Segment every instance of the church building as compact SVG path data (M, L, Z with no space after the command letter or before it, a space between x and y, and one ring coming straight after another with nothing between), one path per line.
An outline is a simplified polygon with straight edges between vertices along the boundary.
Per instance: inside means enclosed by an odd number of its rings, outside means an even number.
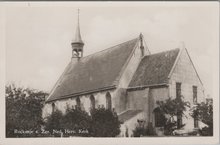
M192 105L198 102L204 101L204 90L202 82L195 68L187 50L184 46L180 48L172 49L168 51L152 54L144 42L144 36L141 34L135 38L87 56L83 56L84 52L84 44L80 32L79 20L78 20L75 37L71 44L72 46L72 56L71 60L47 97L43 111L43 116L46 116L50 114L56 109L60 109L64 114L67 106L71 107L77 106L88 112L92 108L101 106L110 109L114 109L117 113L121 122L124 122L121 126L121 132L120 136L125 136L126 130L130 136L131 136L137 122L151 123L158 135L160 135L161 125L161 116L159 111L157 111L157 106L156 101L162 101L168 99L169 97L174 98L181 95ZM178 124L186 124L185 130L189 130L199 128L200 122L190 117L182 117L177 119Z

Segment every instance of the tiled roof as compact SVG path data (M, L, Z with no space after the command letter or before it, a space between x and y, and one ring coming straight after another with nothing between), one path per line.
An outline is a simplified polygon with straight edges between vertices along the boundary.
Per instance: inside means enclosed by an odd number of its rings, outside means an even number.
M128 110L122 113L123 114L118 115L119 120L122 122L124 122L132 118L138 114L142 112L142 110Z
M123 67L137 44L139 39L137 38L126 42L112 47L91 55L82 58L77 62L72 61L68 65L64 72L51 92L46 102L74 96L88 92L92 92L92 91L105 89L117 85L117 80Z
M171 70L180 51L180 49L174 49L172 50L163 52L150 55L144 57L141 61L131 81L129 85L130 88L134 87L143 86L157 85L160 84L167 83L168 79L168 76Z

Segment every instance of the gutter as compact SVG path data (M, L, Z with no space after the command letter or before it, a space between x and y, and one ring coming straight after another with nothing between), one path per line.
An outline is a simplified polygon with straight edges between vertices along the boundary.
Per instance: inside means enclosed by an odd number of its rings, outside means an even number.
M147 85L138 86L132 87L128 87L127 90L130 91L137 90L138 89L142 89L155 87L159 87L168 86L168 83L163 83L159 84Z

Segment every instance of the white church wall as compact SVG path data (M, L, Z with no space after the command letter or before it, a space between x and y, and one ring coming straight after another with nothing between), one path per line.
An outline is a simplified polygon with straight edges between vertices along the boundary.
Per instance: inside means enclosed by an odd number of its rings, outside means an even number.
M152 122L154 126L154 117L153 110L157 107L156 102L157 100L162 101L163 101L168 98L169 94L169 92L168 87L164 87L162 88L146 88L142 90L139 90L129 91L127 96L128 100L127 106L127 110L131 109L134 110L143 110L145 116L146 122Z
M149 107L149 89L146 88L146 89L141 90L129 91L127 96L128 100L127 106L127 110L131 109L132 110L143 110L147 122L149 120L148 115L149 117L149 109L148 111Z
M181 94L184 98L186 101L190 102L191 108L193 105L193 86L197 86L197 102L199 103L205 101L204 89L202 84L201 83L191 62L189 57L188 56L186 49L183 49L175 68L174 68L173 72L169 81L170 95L173 98L177 97L176 96L176 84L177 82L181 83ZM194 122L193 118L188 114L192 111L190 111L190 108L187 108L187 111L184 113L188 116L182 118L183 122L183 124L186 124L184 128L185 131L188 131L193 129L194 127ZM200 123L199 122L199 127L200 127L204 124Z
M91 104L90 95L85 95L87 96L82 96L80 97L81 105L81 109L87 112L89 112L91 107Z
M144 90L140 90L130 91L128 93L128 109L144 110L146 110L148 109L148 92L149 90L142 89Z
M149 92L150 95L148 96L150 97L149 100L149 115L148 117L150 122L152 122L152 125L155 126L155 121L154 112L153 114L154 109L158 107L157 102L158 101L166 101L164 100L168 99L169 95L169 91L168 87L162 87L160 88L151 88Z
M193 103L193 86L197 86L197 94L198 102L205 101L204 90L204 89L196 73L190 60L190 59L187 54L186 49L183 49L183 50L178 61L169 81L170 85L170 96L172 97L176 97L176 82L180 82L181 84L181 93L187 101L189 101L192 105Z
M50 103L46 103L43 108L42 111L42 117L44 118L48 116L52 113L52 104Z
M90 111L91 107L91 103L90 96L93 95L95 99L95 107L97 108L102 106L106 107L106 94L108 91L111 95L112 101L112 109L113 107L114 109L117 96L115 95L116 91L117 90L111 90L107 91L104 91L91 94L81 96L77 96L80 98L81 108L82 109L88 112ZM64 99L58 101L54 101L53 103L55 104L55 109L57 109L64 113L66 112L67 106L71 108L75 106L76 104L76 98L78 97L74 97L70 98ZM45 117L51 114L52 113L52 101L51 103L46 103L44 106L43 111L43 115L41 116Z
M119 88L115 90L112 94L112 104L114 105L112 105L116 112L119 113L120 113L126 110L127 108L127 100L128 102L127 95L127 90L123 88Z
M66 100L68 106L71 108L75 106L76 106L76 100L75 99L77 98L68 98L70 99Z

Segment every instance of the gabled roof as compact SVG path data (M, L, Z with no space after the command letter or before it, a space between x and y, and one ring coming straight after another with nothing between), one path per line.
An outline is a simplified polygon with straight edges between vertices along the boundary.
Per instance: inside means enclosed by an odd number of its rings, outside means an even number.
M146 56L142 59L131 81L129 85L129 88L144 86L160 85L161 84L167 83L168 79L168 76L175 62L180 51L180 49L173 49L173 50L162 52Z
M138 114L142 112L142 110L128 110L118 115L119 121L124 122L132 118Z
M64 98L66 98L93 92L98 91L114 88L117 84L118 77L120 77L120 73L123 67L126 63L136 46L139 40L138 38L131 40L96 53L85 57L80 58L79 61L75 62L74 61L70 62L62 75L51 92L49 98L48 96L47 102Z

